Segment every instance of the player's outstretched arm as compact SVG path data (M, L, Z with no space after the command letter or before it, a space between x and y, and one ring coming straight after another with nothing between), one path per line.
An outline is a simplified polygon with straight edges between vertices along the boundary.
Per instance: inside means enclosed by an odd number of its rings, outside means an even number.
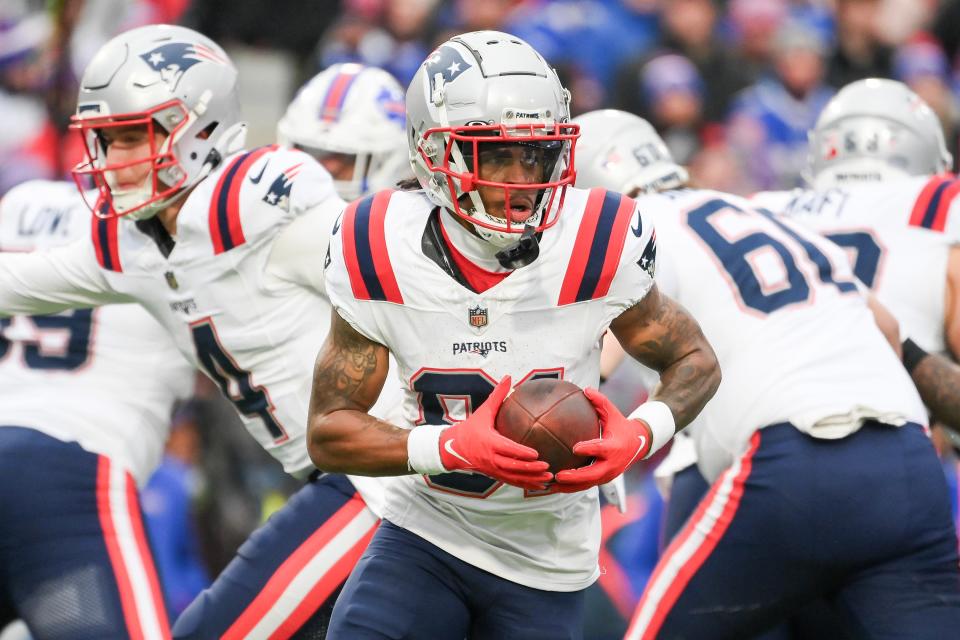
M131 302L129 297L111 290L92 256L92 249L79 242L47 251L28 253L0 253L0 316L44 314L59 312L67 309L99 306L105 304Z
M316 359L308 420L308 450L313 463L323 471L370 475L399 475L409 473L407 466L407 431L371 416L366 412L375 404L388 373L388 350L384 346L370 340L358 332L334 310L329 334Z
M720 367L715 354L696 321L682 306L660 292L655 283L642 300L615 319L609 327L627 353L645 365L660 373L660 381L649 399L662 402L670 408L678 431L690 423L699 413L716 391L721 379Z

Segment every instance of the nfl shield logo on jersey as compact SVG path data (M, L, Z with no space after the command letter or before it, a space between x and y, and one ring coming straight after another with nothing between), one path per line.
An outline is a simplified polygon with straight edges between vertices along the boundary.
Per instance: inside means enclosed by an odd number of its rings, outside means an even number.
M479 306L468 309L469 315L469 321L471 326L479 328L487 325L488 321L488 314L487 309Z

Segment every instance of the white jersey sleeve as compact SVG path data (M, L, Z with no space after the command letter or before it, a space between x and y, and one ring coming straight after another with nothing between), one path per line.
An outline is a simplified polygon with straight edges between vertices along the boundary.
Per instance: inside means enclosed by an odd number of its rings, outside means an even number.
M753 201L767 209L817 231L844 249L856 275L897 318L903 335L908 335L929 352L947 352L944 326L948 253L960 238L957 208L960 204L960 180L946 176L921 177L879 183L861 184L815 191L767 192L754 196Z
M177 350L170 336L145 310L134 304L119 304L97 309L79 309L54 315L16 317L0 320L0 424L31 428L66 442L76 442L89 452L107 456L120 467L128 470L141 485L160 461L175 400L188 396L192 389L192 369ZM0 258L29 258L43 254L22 253L36 249L47 249L73 241L73 251L89 240L91 215L73 184L36 181L16 187L0 205L0 244L6 252Z
M332 229L345 204L337 198L331 198L328 202L305 213L292 222L281 232L273 243L267 267L268 274L283 281L306 287L325 296L324 273L324 260L327 253Z
M67 223L63 213L81 201L75 187L64 183L32 182L20 185L6 194L0 202L0 271L0 315L51 313L78 307L88 307L117 302L131 302L130 298L111 289L97 262L94 248L83 232L66 230ZM46 251L27 253L44 233L54 238L70 237L73 243ZM89 229L88 215L82 229ZM46 241L47 248L57 244Z

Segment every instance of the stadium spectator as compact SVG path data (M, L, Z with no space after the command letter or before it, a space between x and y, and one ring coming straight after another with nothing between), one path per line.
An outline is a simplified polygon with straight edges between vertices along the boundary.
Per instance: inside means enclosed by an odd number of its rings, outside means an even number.
M833 94L833 90L822 82L824 47L818 32L801 22L788 22L778 32L772 70L754 85L741 93L733 105L729 118L728 142L738 155L753 189L789 188L800 184L800 175L806 156L808 130L813 126L820 111Z
M958 109L957 98L952 89L950 71L947 59L939 43L930 37L921 34L896 49L893 61L893 76L903 82L922 98L936 113L943 128L948 149L956 159L958 155Z
M683 164L688 163L701 146L701 131L703 124L704 96L704 83L695 66L685 56L670 53L653 57L639 71L639 82L636 90L642 99L636 103L638 113L648 114L650 121L662 136L671 152Z
M879 36L878 21L881 0L836 0L836 47L827 64L827 82L836 89L860 79L870 77L891 77L893 49L882 42Z
M737 53L720 39L717 28L718 9L714 0L664 0L660 4L660 32L657 52L674 52L686 56L696 67L704 85L703 108L703 119L709 123L721 123L725 118L733 95L750 84L751 78ZM640 70L649 62L649 53L628 61L619 69L615 94L610 101L619 108L638 114L647 112L638 83L641 76Z

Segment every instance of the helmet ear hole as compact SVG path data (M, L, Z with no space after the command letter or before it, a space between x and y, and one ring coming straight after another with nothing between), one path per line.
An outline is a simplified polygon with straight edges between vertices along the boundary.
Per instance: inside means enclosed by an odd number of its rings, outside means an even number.
M219 121L213 121L197 133L195 137L200 140L206 140L210 138L210 137L219 125Z

